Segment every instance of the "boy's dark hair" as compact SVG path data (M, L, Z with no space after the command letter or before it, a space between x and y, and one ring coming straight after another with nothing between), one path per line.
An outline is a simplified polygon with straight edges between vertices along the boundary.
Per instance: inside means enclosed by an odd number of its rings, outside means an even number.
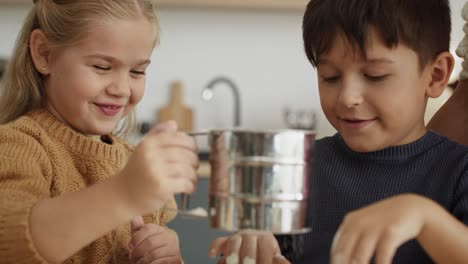
M448 0L311 0L307 6L303 20L303 38L307 57L314 67L317 66L320 55L329 51L336 34L342 32L351 44L355 46L365 58L365 52L367 37L371 26L376 29L387 47L394 47L399 44L403 44L415 51L418 55L421 68L442 52L449 51L450 45L451 23L451 14Z

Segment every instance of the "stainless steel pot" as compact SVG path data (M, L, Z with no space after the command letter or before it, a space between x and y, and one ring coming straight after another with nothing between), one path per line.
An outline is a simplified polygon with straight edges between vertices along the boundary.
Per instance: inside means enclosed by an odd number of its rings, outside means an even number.
M196 133L196 135L207 135L209 140L211 173L210 178L208 210L208 217L211 227L228 231L235 231L248 229L261 230L269 230L276 234L282 234L301 233L309 231L305 223L308 197L308 180L310 168L310 157L314 143L315 135L312 131L292 130L281 130L259 131L234 129L230 130L214 130L204 133ZM179 208L184 211L189 208Z

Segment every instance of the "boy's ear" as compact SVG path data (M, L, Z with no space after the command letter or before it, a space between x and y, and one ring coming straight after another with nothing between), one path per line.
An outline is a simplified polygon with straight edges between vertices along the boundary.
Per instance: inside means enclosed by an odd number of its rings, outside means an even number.
M50 72L49 66L50 64L50 46L47 37L43 31L39 29L36 29L31 32L29 43L29 46L31 55L34 65L38 72L44 75L48 75Z
M426 95L431 98L436 98L440 96L446 87L449 81L452 71L454 67L454 59L452 55L448 52L444 52L439 54L435 60L431 63L430 68L430 82L426 90Z

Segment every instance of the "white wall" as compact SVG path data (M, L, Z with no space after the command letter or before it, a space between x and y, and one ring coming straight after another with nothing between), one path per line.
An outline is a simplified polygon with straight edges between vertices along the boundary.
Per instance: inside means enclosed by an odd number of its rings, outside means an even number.
M260 12L238 11L160 10L159 15L162 32L161 46L155 52L148 74L147 92L139 108L139 116L145 120L152 120L157 109L165 104L168 99L168 84L175 79L180 79L185 85L185 102L195 110L196 128L222 127L231 126L233 121L233 109L232 95L227 87L217 87L213 100L209 102L201 101L200 96L201 89L213 78L219 75L230 77L239 87L241 95L243 126L258 128L274 128L283 127L282 116L282 108L286 106L294 106L319 109L314 74L306 59L302 49L301 34L301 12ZM0 56L8 56L12 49L22 19L26 14L28 6L9 8L1 7L0 12Z
M151 109L165 101L168 82L173 79L180 79L186 84L187 102L197 110L197 128L231 126L233 113L232 96L226 86L216 88L214 101L205 102L200 99L200 91L214 76L225 75L231 78L240 87L243 125L248 127L263 128L282 126L282 108L286 106L300 106L318 109L317 92L314 88L315 78L302 50L301 33L301 12L291 13L254 12L236 11L229 12L203 11L174 11L164 10L160 12L160 21L162 29L161 44L155 55L154 73L150 76L147 96L143 103L144 109Z
M168 96L168 85L172 80L179 79L185 84L185 102L195 110L195 123L196 129L216 127L229 127L232 123L232 97L227 87L219 87L215 92L215 96L211 102L203 102L199 96L202 88L213 78L219 75L229 76L239 87L241 94L243 126L251 128L280 128L285 126L282 119L282 111L284 107L315 109L320 112L315 73L305 57L302 47L301 28L302 12L238 11L163 10L158 10L162 31L161 45L154 54L153 63L148 72L147 92L139 108L139 115L142 120L152 121L156 110L164 105ZM30 6L0 7L0 56L7 58L11 51L22 20ZM451 0L453 15L452 52L464 35L462 29L464 22L461 18L460 13L465 0ZM457 65L456 73L460 69Z

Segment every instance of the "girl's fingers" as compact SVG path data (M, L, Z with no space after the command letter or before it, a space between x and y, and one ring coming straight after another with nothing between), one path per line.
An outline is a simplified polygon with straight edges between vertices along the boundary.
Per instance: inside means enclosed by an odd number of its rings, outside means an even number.
M178 264L183 262L181 262L179 257L169 257L167 258L159 259L148 264L163 264L172 263L176 263Z
M166 179L166 183L165 186L169 187L171 192L176 193L192 193L195 189L195 187L198 181L198 177L196 173L193 168L187 165L180 164L178 165L172 165L168 167L168 174L170 177Z
M143 216L139 216L141 215L137 216L131 220L131 234L133 235L139 229L144 225L144 221L142 217Z
M134 251L132 252L139 252L138 248L142 242L148 238L150 233L152 235L157 235L161 234L165 231L164 228L158 225L154 224L146 224L133 234L129 243L129 247Z
M155 248L146 252L142 258L136 263L138 264L159 263L177 263L173 261L175 261L180 259L178 252L173 248L171 248L167 246L160 246L162 247Z
M153 255L148 255L152 250L164 247L166 246L165 242L161 241L162 240L157 241L157 236L159 235L150 235L144 240L135 248L132 250L130 256L130 260L135 263L147 263L153 260L156 260L151 256Z
M147 150L152 150L156 149L165 150L173 148L192 152L197 153L198 151L195 140L191 137L186 134L181 132L169 131L170 132L150 133L146 134L143 138L140 144L144 145L149 149Z
M166 132L176 132L178 128L178 127L177 123L173 120L168 120L170 121L163 122L158 124L152 128L150 130L148 133L154 134Z
M167 166L167 173L170 177L171 178L183 178L189 180L193 182L197 182L197 178L198 178L195 170L190 165L186 164L169 164L169 166Z
M176 148L165 148L163 153L160 154L164 155L164 159L169 163L183 164L187 164L191 166L193 168L197 168L199 165L199 161L198 154L193 151L187 150L188 149Z
M163 133L150 135L151 139L154 140L155 143L162 148L168 148L175 147L188 150L194 152L198 152L198 148L197 147L194 139L186 134L181 132L174 132L172 133Z
M169 184L166 186L170 186L171 189L170 192L176 194L182 193L189 194L193 193L195 190L195 185L192 180L186 178L180 177L176 177L169 179Z

